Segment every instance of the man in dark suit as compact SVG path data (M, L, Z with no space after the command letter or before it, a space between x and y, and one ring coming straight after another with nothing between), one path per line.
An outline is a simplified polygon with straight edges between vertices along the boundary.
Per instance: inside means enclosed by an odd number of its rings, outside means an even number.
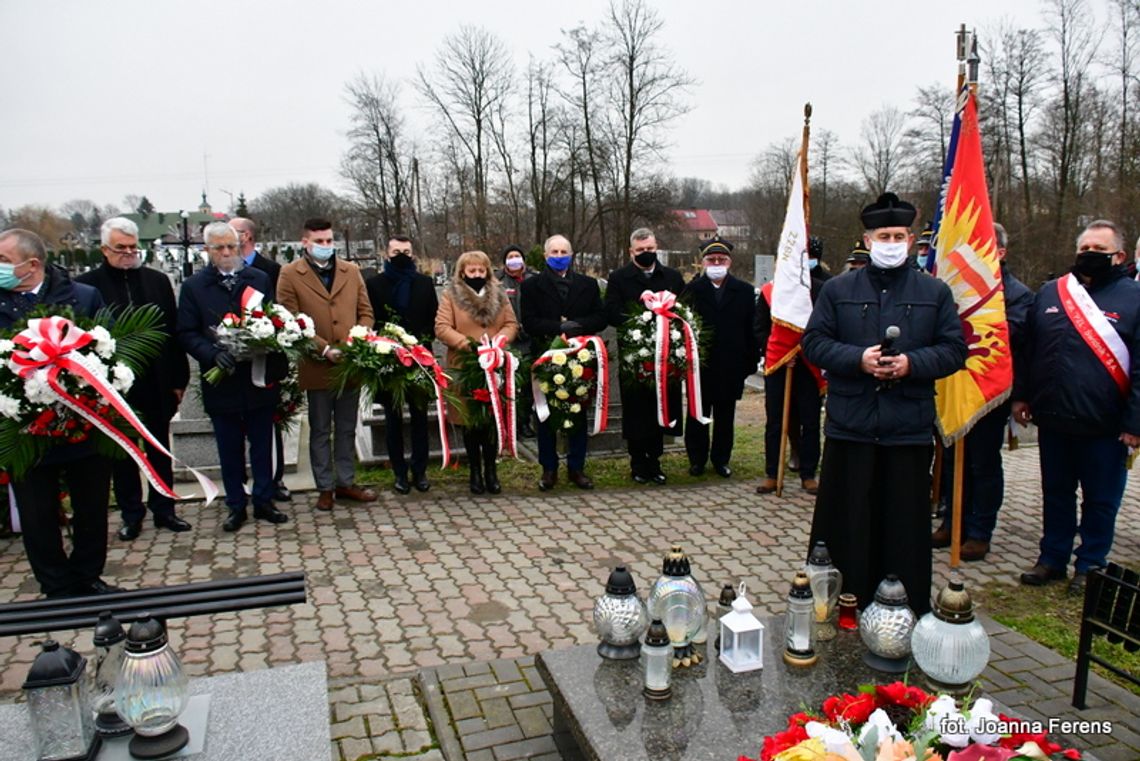
M700 246L704 273L687 285L684 296L712 336L710 344L701 359L700 378L703 415L714 420L710 453L709 426L691 417L687 420L684 439L692 476L702 475L710 459L715 472L725 478L731 476L729 461L732 453L736 402L742 397L745 379L756 370L760 355L751 330L755 299L754 287L730 275L732 243L715 236Z
M676 421L670 429L658 426L656 408L656 392L649 386L621 383L622 429L630 457L632 479L638 483L664 485L667 480L659 465L665 432L675 436L682 435L680 381L672 381L668 389L669 408ZM644 291L668 291L678 295L685 289L681 273L658 262L656 237L651 229L639 228L631 234L629 251L630 263L610 273L605 298L606 317L611 325L619 328L626 320L632 308L642 309L640 297ZM619 356L622 349L619 343Z
M101 230L103 265L77 277L75 281L96 287L105 303L119 310L132 306L153 305L161 309L166 337L161 354L136 379L126 397L149 431L169 448L170 422L178 408L189 380L189 367L186 355L175 337L177 314L173 289L169 278L162 272L143 266L143 259L138 247L138 227L129 219L118 217L105 221ZM142 500L142 485L138 467L131 459L121 459L114 462L112 475L115 498L120 509L123 523L118 532L119 539L130 542L140 534L146 507L150 509L155 526L177 532L190 531L191 525L176 515L174 500L150 487L145 507ZM145 442L146 456L165 483L173 484L173 465L170 457Z
M376 324L391 322L398 324L430 348L434 337L434 322L439 302L431 278L417 271L411 239L401 234L389 239L386 250L387 256L381 272L368 278L365 285ZM403 429L403 405L397 406L389 395L382 395L380 399L386 418L385 429L388 457L395 475L394 490L400 494L408 494L412 488L409 482L409 464L405 457ZM427 400L407 399L411 439L411 482L419 492L425 492L431 487L426 475L429 448Z
M271 293L276 294L278 279L282 265L260 253L256 248L257 225L251 220L241 217L235 217L228 223L238 233L241 256L245 266L254 268L266 273L269 277ZM285 462L284 458L283 429L282 425L275 425L274 436L274 500L283 502L291 500L291 493L284 483Z
M57 597L122 591L101 580L107 549L107 518L111 471L107 458L97 455L90 440L80 443L55 446L43 459L11 484L22 526L24 547L33 572L45 597ZM11 329L37 305L68 306L78 316L92 317L104 304L97 289L72 281L64 269L47 263L46 247L37 234L20 228L0 232L0 329ZM72 551L69 556L64 550L59 521L61 506L60 493L70 491L72 512Z
M539 355L547 350L556 336L571 337L596 334L606 327L607 321L598 283L593 277L571 271L573 253L569 239L555 234L544 243L544 254L547 266L542 273L522 282L522 314L520 318L525 332L532 338L534 354ZM567 462L568 480L581 489L592 489L594 484L584 471L587 448L587 414L583 407L577 426L567 435L568 443ZM544 469L538 487L545 492L556 484L559 459L555 433L549 420L539 422L537 436L540 464Z
M283 378L289 369L283 354L271 354L267 356L266 387L257 387L252 380L252 363L247 359L236 357L216 341L215 330L226 313L241 313L240 298L246 287L252 287L271 299L274 294L266 274L257 269L244 267L237 241L237 233L224 222L214 222L204 228L203 238L211 263L187 279L182 285L178 310L177 335L185 351L198 360L202 373L215 366L230 373L215 385L203 379L201 387L203 405L213 424L225 492L225 500L229 513L222 527L227 532L237 531L247 519L245 483L245 445L249 444L254 517L274 523L284 523L289 519L273 505L272 457L273 417L279 394L273 383Z

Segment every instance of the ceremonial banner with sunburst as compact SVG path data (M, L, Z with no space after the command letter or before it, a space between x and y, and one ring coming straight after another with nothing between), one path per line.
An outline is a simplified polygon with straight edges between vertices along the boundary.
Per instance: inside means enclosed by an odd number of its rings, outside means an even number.
M1000 266L984 169L975 93L964 87L954 127L953 155L948 158L940 208L935 221L935 273L953 292L968 349L966 368L936 382L937 424L944 444L948 446L967 434L977 421L1009 396L1013 370Z

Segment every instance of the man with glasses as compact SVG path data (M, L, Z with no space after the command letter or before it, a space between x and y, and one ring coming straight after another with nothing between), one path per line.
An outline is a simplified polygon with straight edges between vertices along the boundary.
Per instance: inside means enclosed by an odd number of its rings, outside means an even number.
M759 351L751 333L756 293L751 285L730 275L732 244L717 235L700 245L704 273L688 284L684 296L712 336L711 343L702 354L699 378L704 416L713 418L711 450L709 425L690 417L686 422L684 441L690 464L690 475L701 476L710 461L717 476L728 478L732 473L729 463L733 446L735 410L737 401L742 397L746 377L755 372L759 359Z
M256 269L245 267L239 249L237 233L226 222L215 222L204 227L203 236L210 263L183 282L178 308L177 335L185 351L198 361L202 373L216 366L228 374L215 385L202 379L201 390L203 405L213 424L228 511L222 530L236 532L247 520L245 484L245 449L248 441L254 518L277 524L289 519L273 505L272 456L273 418L278 399L275 383L283 379L288 371L288 362L283 354L271 353L266 358L266 383L262 387L253 382L250 358L236 356L217 343L215 331L226 313L241 313L240 299L245 289L250 286L272 300L274 294L266 274Z
M118 310L152 304L162 312L162 329L166 336L161 353L136 379L126 398L152 434L169 448L170 421L177 411L189 381L189 367L186 355L175 337L177 314L174 293L170 279L162 272L145 266L138 244L138 226L128 218L116 217L105 221L101 229L103 263L98 267L77 277L75 281L91 285L99 291L105 303ZM174 500L149 487L146 505L142 502L142 484L138 468L132 460L124 458L113 463L113 490L123 519L117 538L128 542L139 536L148 506L155 526L177 532L190 531L191 525L176 515ZM144 441L146 455L160 477L169 485L174 478L171 458Z

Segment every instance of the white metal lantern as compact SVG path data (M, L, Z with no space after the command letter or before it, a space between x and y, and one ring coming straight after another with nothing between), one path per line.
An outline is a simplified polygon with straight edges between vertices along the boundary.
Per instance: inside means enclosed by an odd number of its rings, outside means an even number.
M745 595L745 583L739 585L738 595L732 603L732 610L720 618L720 651L719 660L734 673L739 673L763 668L763 625L752 612L753 607L748 601Z

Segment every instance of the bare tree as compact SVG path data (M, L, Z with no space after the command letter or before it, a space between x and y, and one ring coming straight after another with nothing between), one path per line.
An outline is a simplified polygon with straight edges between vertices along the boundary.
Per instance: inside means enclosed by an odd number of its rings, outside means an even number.
M526 75L529 160L529 178L531 203L534 214L533 238L536 242L544 239L554 232L551 226L553 214L551 203L556 181L553 164L555 147L562 129L561 114L552 100L554 93L553 71L550 64L537 62L532 58L528 66Z
M837 136L832 130L820 129L812 132L809 171L814 173L819 179L812 182L813 227L826 227L828 220L829 180L833 178L840 150Z
M852 150L849 159L849 164L865 182L868 192L875 197L891 188L899 172L905 120L902 112L897 107L885 106L867 116L861 127L862 144Z
M611 51L609 64L614 74L611 78L610 96L614 111L614 136L619 160L618 185L620 194L618 224L621 237L629 233L634 219L634 175L639 161L646 157L659 155L663 147L663 129L671 120L689 111L689 106L679 98L693 81L675 64L667 50L657 39L664 23L660 15L643 0L611 0L607 36Z
M404 216L411 162L414 158L414 150L404 142L404 120L400 102L399 84L387 82L382 75L361 73L345 86L345 97L352 110L348 150L342 161L341 172L351 183L367 211L379 217L381 234L384 240L405 231Z
M330 218L336 225L344 202L332 191L316 183L292 183L269 189L250 202L250 209L261 228L262 238L269 240L274 238L292 240L299 238L304 221L309 218L316 217Z
M487 209L489 162L491 150L493 116L510 91L513 73L509 52L500 39L484 29L465 25L456 34L448 35L437 52L433 69L418 68L417 87L442 118L448 132L470 160L475 221L478 240L484 245L488 239Z
M912 170L915 187L927 188L939 186L955 113L956 96L952 88L935 83L918 89L914 99L915 106L907 115L911 121L903 136L902 155L906 155L908 167Z

